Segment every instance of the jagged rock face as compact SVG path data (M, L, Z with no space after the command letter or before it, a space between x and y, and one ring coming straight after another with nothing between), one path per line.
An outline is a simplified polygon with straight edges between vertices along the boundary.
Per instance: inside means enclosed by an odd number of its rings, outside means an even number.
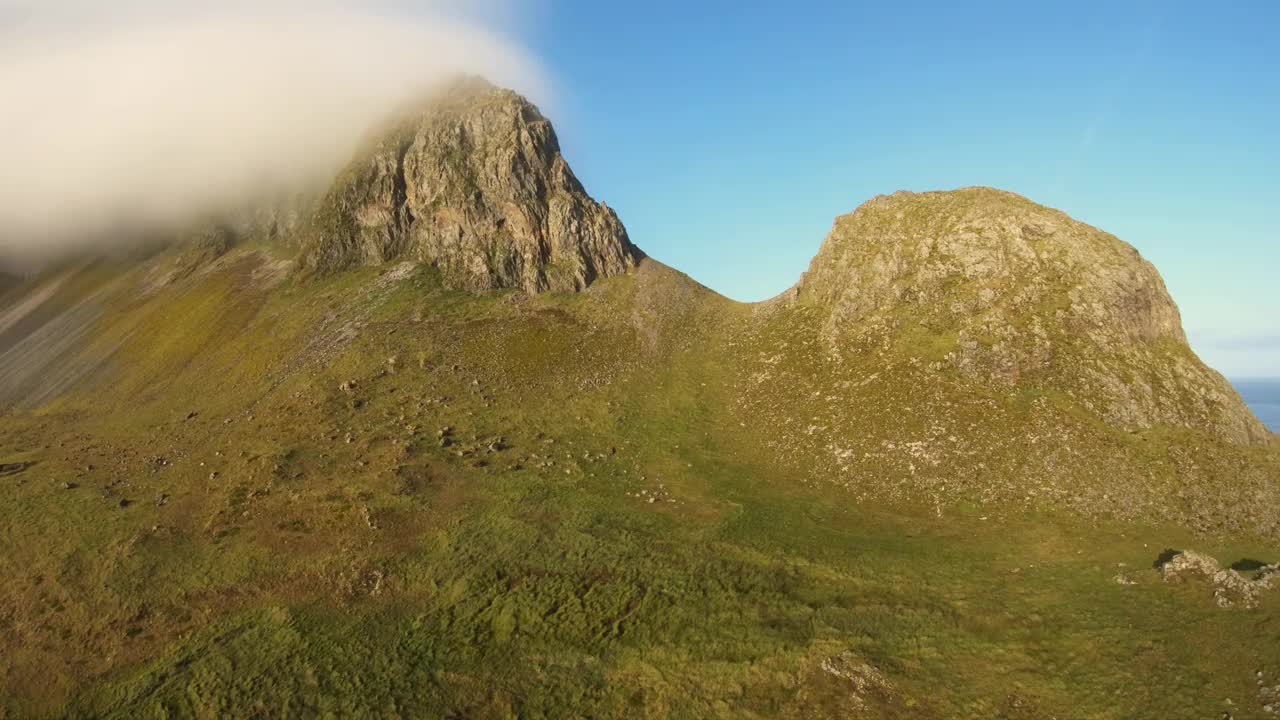
M613 210L591 199L568 167L550 123L529 103L515 93L474 81L457 86L377 141L371 152L350 167L321 204L305 233L303 266L317 272L408 258L436 264L448 286L474 290L517 288L530 292L581 290L596 279L628 271L640 256Z
M1132 429L1169 425L1205 428L1239 443L1270 437L1225 379L1202 364L1188 348L1178 312L1157 271L1133 247L1108 234L1011 193L985 188L969 188L951 192L901 193L878 197L838 220L802 281L787 295L791 302L828 311L824 334L835 349L904 355L938 370L952 370L987 382L1035 385L1060 391L1115 425Z

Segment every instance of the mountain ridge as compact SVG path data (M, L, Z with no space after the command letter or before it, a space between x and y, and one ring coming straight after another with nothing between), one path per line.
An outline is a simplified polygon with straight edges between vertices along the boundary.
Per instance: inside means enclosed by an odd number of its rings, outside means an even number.
M1280 651L1270 631L1280 611L1273 564L1280 545L1280 439L1250 436L1250 417L1187 348L1157 273L1117 240L1025 199L990 191L887 196L839 220L796 292L762 304L736 303L636 250L627 260L622 224L571 185L540 120L501 98L494 141L422 141L424 178L440 178L444 218L462 218L456 244L440 244L410 193L409 147L458 122L419 122L358 158L327 200L351 234L316 237L316 198L192 227L167 248L65 264L20 282L0 303L0 709L13 717L257 716L266 713L483 717L952 718L1211 717L1273 702ZM486 235L500 218L538 218L521 237ZM551 242L556 194L580 222Z
M919 193L902 191L876 196L838 217L796 285L757 307L810 306L824 315L820 334L833 354L874 353L891 363L899 355L932 368L1003 386L1029 385L1063 393L1117 427L1133 430L1161 425L1203 427L1236 443L1266 443L1271 435L1222 376L1204 365L1189 348L1178 311L1157 271L1137 250L1110 234L1011 192L977 186ZM582 291L597 280L632 271L644 256L612 209L591 199L568 166L551 123L524 97L478 78L462 78L424 101L404 108L374 132L327 192L313 199L289 197L227 221L206 223L183 235L166 282L178 280L221 258L240 242L254 240L286 249L298 278L317 277L360 266L418 262L437 268L445 287L474 291L516 289L529 293Z

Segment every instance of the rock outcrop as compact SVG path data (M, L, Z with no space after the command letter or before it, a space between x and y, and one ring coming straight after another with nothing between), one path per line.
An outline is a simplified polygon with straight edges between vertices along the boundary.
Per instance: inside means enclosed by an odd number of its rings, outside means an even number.
M1238 605L1247 608L1257 607L1261 595L1272 588L1273 579L1280 576L1280 565L1262 565L1257 568L1252 578L1247 578L1234 568L1223 569L1213 557L1193 551L1175 551L1169 550L1157 560L1156 567L1166 583L1180 583L1198 579L1206 580L1212 585L1216 605L1226 608Z
M627 272L641 257L614 211L590 198L565 162L552 126L535 107L514 92L494 88L478 79L461 82L385 132L342 175L301 230L303 269L314 272L407 259L435 264L447 286L473 290L516 288L529 292L581 290L596 279Z
M184 277L225 255L237 243L238 237L235 231L224 224L212 222L196 229L180 242L181 252L177 260L174 278Z
M1267 440L1269 434L1223 377L1206 366L1189 350L1178 311L1156 269L1131 246L1106 233L1016 195L988 188L969 188L948 192L900 193L874 198L849 215L840 217L800 283L786 297L790 303L818 308L825 316L824 334L834 349L904 355L985 382L1039 387L1062 393L1119 427L1137 429L1163 425L1201 428L1238 443Z

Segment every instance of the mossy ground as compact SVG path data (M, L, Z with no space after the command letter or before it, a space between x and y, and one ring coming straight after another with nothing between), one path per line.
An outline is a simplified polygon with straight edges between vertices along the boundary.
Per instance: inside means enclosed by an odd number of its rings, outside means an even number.
M0 478L0 715L95 717L705 717L1094 718L1259 716L1255 671L1280 682L1280 592L1255 610L1217 608L1207 585L1165 585L1151 565L1163 548L1192 546L1223 559L1278 559L1275 540L1238 533L1207 538L1175 526L1093 519L1049 506L996 515L976 504L866 498L837 484L802 482L793 461L770 461L769 431L732 412L744 366L717 348L750 341L732 328L748 311L720 306L677 275L646 270L599 284L578 297L444 292L428 270L397 280L369 269L270 290L254 285L252 255L242 253L155 295L123 301L84 352L116 347L113 363L92 385L45 407L0 417L0 461L35 463L19 475ZM848 653L880 670L887 682L863 689L821 668L824 661Z

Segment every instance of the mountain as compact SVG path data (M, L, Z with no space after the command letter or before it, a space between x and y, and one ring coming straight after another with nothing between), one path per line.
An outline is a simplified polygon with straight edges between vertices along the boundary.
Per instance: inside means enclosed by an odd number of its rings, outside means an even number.
M308 270L326 271L412 258L437 265L448 286L476 290L519 288L528 292L580 290L598 278L613 276L634 267L640 256L613 210L591 199L568 167L551 124L530 103L511 91L497 89L478 79L461 82L399 122L346 170L325 198L304 233L302 262Z
M1269 590L1280 545L1280 445L1186 345L1176 309L1153 267L1120 240L1018 196L985 188L879 197L838 220L801 282L774 301L747 305L728 300L635 249L615 214L589 197L567 167L548 121L519 95L470 81L390 122L322 195L268 200L245 215L197 224L160 252L65 262L0 293L0 714L21 717L241 716L608 717L1150 718L1262 714L1280 685L1280 593ZM1244 588L1249 603L1222 604L1221 588Z
M1118 428L1137 429L1159 425L1206 429L1234 443L1263 442L1270 436L1223 377L1203 365L1188 347L1178 311L1155 268L1131 246L1106 233L1016 195L988 188L968 188L951 192L901 193L875 198L851 214L838 219L803 280L790 292L797 302L821 308L824 335L843 351L884 353L884 347L918 355L939 370L952 371L981 382L1007 386L1034 385L1067 395ZM908 347L917 338L930 338L931 346L921 349Z
M970 187L958 191L885 195L838 219L801 282L779 298L757 307L738 333L735 406L742 427L764 451L761 461L781 464L789 474L847 489L864 498L894 497L930 506L978 505L995 514L1031 512L1048 504L1090 516L1169 521L1208 531L1277 532L1274 440L1221 375L1203 365L1187 345L1176 308L1154 268L1127 243L1009 192Z

